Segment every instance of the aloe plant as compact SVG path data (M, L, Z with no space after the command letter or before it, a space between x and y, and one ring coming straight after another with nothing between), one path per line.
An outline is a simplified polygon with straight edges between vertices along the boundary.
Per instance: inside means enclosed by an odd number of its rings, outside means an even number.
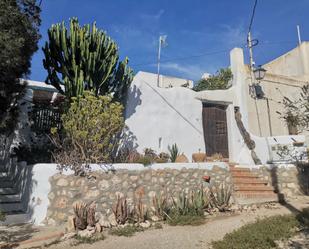
M171 162L175 162L178 155L179 157L180 153L177 145L176 143L174 144L170 147L171 146L168 146L169 154L170 154L170 158Z

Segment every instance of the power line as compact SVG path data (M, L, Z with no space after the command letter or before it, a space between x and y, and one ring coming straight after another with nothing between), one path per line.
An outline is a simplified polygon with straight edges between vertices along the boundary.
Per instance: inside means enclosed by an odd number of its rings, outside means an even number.
M165 62L176 61L187 60L193 58L202 57L204 56L218 54L228 52L231 50L229 49L224 49L226 50L221 50L210 52L199 54L183 57L177 57L164 60L161 60L161 62ZM155 62L151 62L147 63L142 63L130 65L133 66L139 66L152 65L157 63Z
M186 57L169 57L167 59L161 60L162 63L166 62L175 61L179 61L186 60L194 58L203 57L203 56L212 55L229 52L232 49L224 49L226 50L221 50L213 51L205 53L198 54L185 56ZM261 46L266 45L274 45L291 44L296 42L294 41L264 41L259 43ZM154 62L149 62L133 64L130 66L140 66L155 65L156 63L156 61L152 61ZM245 43L241 45L238 47L244 48L247 46ZM162 55L165 57L167 57L167 56ZM237 47L239 46L234 46Z
M257 0L255 0L255 1L252 13L250 22L249 26L248 33L252 31L251 30L255 14L257 4Z

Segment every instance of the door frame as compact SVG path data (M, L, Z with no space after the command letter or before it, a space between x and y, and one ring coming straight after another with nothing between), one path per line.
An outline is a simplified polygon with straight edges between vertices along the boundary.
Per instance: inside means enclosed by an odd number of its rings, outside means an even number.
M228 158L230 157L229 134L228 130L229 130L227 119L228 120L227 110L228 112L228 104L227 104L208 102L203 101L202 104L202 115L203 131L205 147L206 155L210 156L216 153L221 153L224 158ZM214 115L218 117L218 121L220 121L224 120L225 125L221 126L216 126L214 121L212 126L210 127L206 127L211 124L209 124L205 123L205 115L207 115L205 112L206 108L216 108L220 110L224 111L224 118L222 118L222 113L218 112L218 114L216 114L214 110L210 114L210 115ZM217 135L209 135L218 132L218 129L223 130L224 134L220 134L223 135L225 136L221 138L221 143L224 142L224 146L220 145L220 141L219 140L217 145L214 141L212 150L209 154L209 147L210 147L208 142L207 139L211 139L216 137L215 136ZM222 150L217 150L215 147L218 146L223 146ZM207 133L207 130L209 130L209 133ZM219 134L216 136L220 136L221 135Z

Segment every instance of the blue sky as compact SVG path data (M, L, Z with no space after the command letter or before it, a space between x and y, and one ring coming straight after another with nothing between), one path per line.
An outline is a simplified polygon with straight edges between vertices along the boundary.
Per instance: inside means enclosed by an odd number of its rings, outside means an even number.
M156 61L159 34L167 35L168 46L163 49L161 58L163 62L161 68L162 74L187 78L198 80L204 72L215 73L218 69L229 66L229 50L235 47L245 46L247 31L254 0L105 0L42 0L42 19L40 49L33 57L30 79L44 81L47 74L42 65L43 54L41 49L47 38L47 29L54 23L64 21L68 23L69 17L78 17L81 24L96 22L98 27L106 31L119 45L121 59L125 56L129 57L131 66L135 72L142 71L156 72ZM309 40L309 24L308 20L309 0L259 0L253 25L253 38L259 39L259 44L254 50L254 58L257 64L263 64L291 49L297 45L297 38L296 25L300 24L302 40ZM245 56L247 61L248 54L245 49Z

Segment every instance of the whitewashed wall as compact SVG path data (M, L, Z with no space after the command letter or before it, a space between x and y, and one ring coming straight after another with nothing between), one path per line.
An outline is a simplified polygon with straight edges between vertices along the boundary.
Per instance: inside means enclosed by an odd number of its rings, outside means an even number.
M146 147L151 148L159 152L167 152L168 145L177 144L181 152L184 152L190 161L192 154L199 151L204 152L205 148L202 123L202 102L195 98L195 92L189 89L181 87L167 88L158 88L156 85L156 75L144 72L139 72L134 78L129 92L126 111L126 123L129 129L136 138L137 150L141 153Z

